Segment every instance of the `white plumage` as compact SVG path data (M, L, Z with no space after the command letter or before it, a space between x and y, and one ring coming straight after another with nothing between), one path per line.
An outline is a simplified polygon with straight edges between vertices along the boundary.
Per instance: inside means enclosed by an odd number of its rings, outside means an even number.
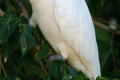
M33 13L31 18L30 23L31 26L35 26L37 22L41 31L47 40L53 48L57 53L62 55L64 59L67 59L69 64L73 66L77 71L81 71L80 70L87 75L90 79L94 79L95 80L98 75L101 75L100 70L99 60L98 55L98 51L95 34L94 27L88 8L86 4L85 0L30 0L30 1L32 5Z

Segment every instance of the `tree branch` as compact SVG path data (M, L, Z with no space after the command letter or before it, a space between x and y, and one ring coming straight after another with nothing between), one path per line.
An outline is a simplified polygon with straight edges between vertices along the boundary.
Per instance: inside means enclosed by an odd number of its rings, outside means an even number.
M6 72L2 63L1 54L1 47L0 49L0 66L2 69L6 78L8 78L8 76Z
M3 16L4 14L3 10L1 8L0 10L0 16Z
M20 7L22 11L21 16L23 16L27 18L29 21L29 16L27 11L24 5L21 1L22 0L16 0L16 1Z
M115 70L116 72L116 61L113 51L113 46L114 34L112 32L111 39L111 53L113 61L114 72Z
M103 19L99 18L92 18L95 20L101 22L108 24L111 24L116 26L117 25L113 23Z
M41 59L38 59L39 62L41 66L43 71L44 71L47 76L48 74L48 73L45 68L43 64L42 63ZM38 52L35 46L34 45L33 49L36 54Z
M97 26L109 32L111 32L111 31L108 26L105 25L93 19L93 23ZM117 31L114 33L120 35L120 31Z
M45 73L46 74L48 75L48 73L45 68L43 64L42 63L41 59L39 59L39 62L42 68L42 69Z

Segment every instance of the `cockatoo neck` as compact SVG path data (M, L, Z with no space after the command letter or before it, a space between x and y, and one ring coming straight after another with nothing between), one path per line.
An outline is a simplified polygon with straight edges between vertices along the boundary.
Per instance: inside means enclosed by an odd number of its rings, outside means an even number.
M33 7L33 5L38 3L40 1L38 0L29 0L32 5Z
M54 4L54 0L30 0L30 2L32 6L33 11L37 11L37 13L39 9L39 13L44 14L46 13L47 14L53 10L54 10L55 6Z

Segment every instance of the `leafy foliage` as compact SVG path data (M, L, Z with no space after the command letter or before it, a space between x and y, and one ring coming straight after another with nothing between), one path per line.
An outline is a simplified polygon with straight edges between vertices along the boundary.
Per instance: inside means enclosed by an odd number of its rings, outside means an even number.
M19 4L18 5L19 0L0 0L0 8L5 12L3 16L0 17L0 80L90 80L82 72L78 72L73 68L66 62L59 60L48 63L47 60L51 55L55 54L54 50L51 47L45 39L38 27L38 26L35 28L31 28L26 17L20 15L22 12L22 10ZM110 29L111 32L105 31L104 29L100 28L97 26L95 27L97 40L99 51L100 60L102 75L102 77L98 76L97 80L119 80L120 78L120 36L119 34L115 34L116 31L120 31L119 21L120 15L120 9L119 4L120 6L120 0L86 0L91 13L93 18L101 18L105 20L109 21L114 18L117 22L116 26L117 30ZM28 0L22 0L22 5L23 3L30 17L32 13L32 11L31 6ZM104 25L108 26L111 24L106 23Z

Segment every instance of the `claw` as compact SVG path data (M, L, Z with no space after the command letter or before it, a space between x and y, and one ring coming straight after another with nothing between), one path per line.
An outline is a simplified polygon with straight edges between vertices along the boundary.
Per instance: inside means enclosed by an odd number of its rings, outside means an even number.
M51 55L47 61L48 62L52 62L58 60L60 60L65 61L62 56L63 55L52 55L52 57Z
M57 55L53 55L48 58L47 62L48 62L45 68L46 70L48 68L49 64L50 63L54 61L60 60L65 61L67 60L65 59L63 59L62 55L58 54Z

